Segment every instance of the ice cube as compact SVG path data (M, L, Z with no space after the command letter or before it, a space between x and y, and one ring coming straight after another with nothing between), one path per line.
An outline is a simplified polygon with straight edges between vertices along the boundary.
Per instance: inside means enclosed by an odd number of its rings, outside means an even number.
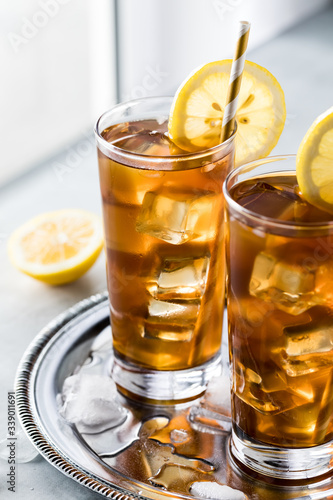
M91 375L79 373L78 374L67 377L64 382L61 396L58 401L60 402L59 413L70 423L75 424L80 433L97 433L120 425L126 420L127 412L121 405L118 399L116 386L110 377L98 375Z
M328 253L332 251L333 246L331 241L330 243L326 242L327 248L323 246L324 244L322 240L320 247L321 247L319 255L327 258L326 262L321 264L317 271L316 276L315 292L318 300L321 304L326 305L332 309L333 309L333 288L332 284L333 272L333 258L328 258ZM317 246L316 251L319 252L318 248Z
M127 204L122 204L118 203L114 204L103 203L103 213L104 225L106 229L105 236L106 250L114 250L118 252L124 252L128 254L145 254L151 251L152 243L148 237L136 232L135 227L135 222L139 209L139 208L133 205L131 207L128 203L128 190L127 193ZM137 192L135 196L140 195Z
M243 492L234 489L226 485L223 485L214 481L196 481L191 485L190 492L193 495L199 498L207 499L212 500L247 500L248 498Z
M271 371L260 374L251 369L245 367L242 363L238 362L234 378L234 388L235 392L240 399L262 414L270 414L275 415L305 404L309 403L309 398L307 393L302 391L292 390L288 385L287 377L280 373L276 376L273 367Z
M205 290L209 263L209 257L205 257L193 259L192 258L178 259L165 259L162 265L160 273L157 280L151 282L148 288L151 294L156 298L162 300L185 300L201 298Z
M321 396L320 409L318 413L318 417L316 422L316 426L314 434L315 443L318 444L324 441L328 433L329 426L330 426L332 421L333 399L332 393L333 373L332 369L326 374L325 381L325 385L322 389Z
M277 262L276 258L270 255L265 252L260 252L255 259L251 277L250 286L250 291L251 295L258 295L261 291L269 289L270 281L275 266Z
M253 203L255 203L257 212L267 217L276 218L280 218L281 215L293 211L293 205L302 202L302 199L295 193L293 188L290 189L286 186L275 186L265 182L260 181L253 184L243 183L238 189L236 195L239 203L244 207L251 207Z
M245 368L244 366L245 372L245 378L250 384L254 384L258 385L262 384L262 380L263 381L261 376L253 370L249 368Z
M305 446L318 445L323 443L331 426L332 418L333 400L331 386L332 388L333 368L328 370L318 371L310 375L294 378L288 377L288 387L294 394L298 393L307 399L304 404L298 405L281 415L281 419L275 421L279 428L283 428L287 425L289 435L293 436L294 440L298 442L300 446ZM270 433L272 436L276 435L276 429L270 426ZM267 433L267 426L263 423L263 430Z
M247 385L252 386L252 392L258 392L258 390L262 391L265 393L274 393L280 391L286 390L287 386L287 379L284 373L277 369L276 365L272 364L271 370L265 369L260 370L260 374L252 369L250 368L246 368L243 364L239 362L238 364L240 373L243 374L244 380L243 386L245 387ZM259 368L256 369L259 371Z
M286 206L285 210L278 214L278 219L280 220L294 222L298 222L307 221L307 217L310 210L310 205L305 202L295 193L284 191L285 195L290 196L295 196L294 201Z
M184 443L188 441L190 437L187 431L182 429L173 429L170 433L170 437L172 442L176 444L179 444Z
M333 367L333 322L330 318L322 320L313 320L305 325L301 325L291 326L284 329L285 340L285 344L281 350L280 357L280 361L281 365L289 376L294 377L302 376L311 373L328 368Z
M160 443L167 444L173 443L174 446L177 453L183 453L188 456L189 447L184 445L188 444L192 446L194 440L194 433L192 428L190 425L186 414L179 414L168 421L167 425L156 427L153 431L149 433L149 438ZM147 435L147 431L142 427L139 434L142 439L143 434Z
M117 143L117 146L130 151L134 151L138 154L142 154L149 155L149 149L156 144L150 140L150 130L143 130L131 137L125 138L124 140Z
M251 196L252 194L267 193L273 193L278 196L286 199L290 201L302 202L302 198L296 193L294 188L291 188L287 186L275 186L266 182L259 181L249 187L245 184L246 192L243 187L243 197L247 196Z
M254 378L254 371L245 367L242 363L238 362L236 365L236 369L233 376L233 389L236 395L243 401L261 413L267 414L268 413L279 413L279 406L272 401L261 389L260 384L253 381L256 380L261 381L261 377L256 372L256 376Z
M205 192L201 194L186 193L184 190L178 191L165 188L162 188L154 192L150 191L146 193L143 202L141 212L137 220L137 231L168 242L175 245L178 245L190 240L201 238L205 240L213 238L215 233L215 225L213 221L217 208L218 198L215 194Z
M286 257L278 257L271 253L263 251L258 254L255 259L250 282L249 289L251 295L273 303L279 309L293 315L298 315L317 304L317 302L314 291L315 285L316 269L304 265L305 259L306 258L304 253L295 254L291 248L285 248L285 252Z
M266 393L260 387L245 385L244 389L240 392L237 392L237 396L243 401L260 413L267 415L275 415L292 409L306 403L307 399L300 395L292 393L286 390L277 391Z
M311 324L286 328L284 332L286 336L286 348L285 350L288 357L298 357L300 360L307 359L308 355L323 353L329 353L333 358L333 321L326 320L324 321L315 321Z
M238 392L243 392L247 386L252 394L257 393L261 391L268 394L286 390L288 384L286 375L274 362L269 360L269 351L266 353L267 365L262 364L261 366L257 365L256 370L245 366L239 360L236 365L236 369L238 374L237 385L236 385ZM253 363L253 358L250 362ZM262 397L266 399L266 396Z
M300 361L296 359L282 359L281 363L283 368L288 376L293 377L298 377L312 373L316 371L320 367L316 362L308 361Z
M333 372L332 367L326 369L322 370L317 370L316 372L312 372L311 375L307 374L303 376L293 377L288 376L288 391L293 394L301 396L304 401L304 404L315 403L317 408L318 396L320 393L321 403L324 407L325 403L323 398L324 388L332 377ZM331 399L331 391L329 396Z
M332 422L332 378L330 374L326 375L326 383L316 388L317 392L316 401L296 407L292 411L286 412L283 416L284 421L288 424L288 431L299 444L301 447L303 442L305 446L318 445L323 444L329 435ZM320 400L317 399L320 394ZM328 386L329 390L325 391Z
M264 374L261 383L261 388L263 392L270 393L280 391L286 389L287 383L286 377L284 373L278 370L273 370Z
M142 130L140 133L133 136L125 139L123 143L116 144L124 149L131 151L134 151L140 154L150 156L170 156L170 150L173 144L170 140L166 133L160 130Z
M291 393L293 393L297 395L299 395L310 403L310 402L314 402L316 396L313 384L308 380L308 377L304 377L307 379L301 381L297 378L289 378L288 383L288 387Z
M185 303L177 303L159 300L151 299L148 309L149 317L149 321L165 324L176 325L181 326L185 324L195 325L199 311L200 303L199 301L193 301Z
M165 341L178 342L189 342L192 338L194 329L191 327L183 327L163 325L159 325L155 323L146 322L143 328L141 333L142 337L149 339L161 340Z
M143 335L146 338L152 338L170 341L187 341L191 340L198 315L200 306L200 300L178 303L152 299L151 300L148 307L148 316L144 324Z
M231 413L230 392L230 377L228 369L223 369L223 372L220 376L214 377L210 380L207 386L206 392L201 404L205 409L211 410L217 413L221 413L222 415L230 417Z

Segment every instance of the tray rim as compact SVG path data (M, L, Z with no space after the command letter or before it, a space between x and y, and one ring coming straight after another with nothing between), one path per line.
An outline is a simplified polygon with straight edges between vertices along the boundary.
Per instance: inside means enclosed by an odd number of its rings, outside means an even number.
M93 308L103 305L108 301L108 294L106 291L91 296L80 301L58 315L45 326L36 336L25 351L17 368L14 387L16 395L17 414L22 427L32 443L45 460L61 472L76 482L105 497L117 500L150 500L143 496L130 492L112 483L112 487L92 473L90 475L80 466L70 461L60 450L55 448L47 437L43 433L38 423L39 418L34 411L34 397L33 393L34 369L42 358L43 351L63 327L76 318Z

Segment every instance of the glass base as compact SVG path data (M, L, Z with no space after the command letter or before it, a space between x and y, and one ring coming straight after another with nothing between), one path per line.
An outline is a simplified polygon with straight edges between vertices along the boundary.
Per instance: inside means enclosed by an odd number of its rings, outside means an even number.
M332 455L333 449L333 443L331 442L317 446L305 448L281 448L253 440L234 424L231 437L231 453L235 459L248 468L262 475L285 480L300 480L308 478L314 478L328 473L333 467Z
M205 390L209 381L212 377L220 375L222 369L220 351L215 357L205 364L189 369L182 370L168 371L151 370L126 362L115 353L111 369L111 375L119 390L126 395L153 402L171 403L174 402L184 402L195 398L202 394Z

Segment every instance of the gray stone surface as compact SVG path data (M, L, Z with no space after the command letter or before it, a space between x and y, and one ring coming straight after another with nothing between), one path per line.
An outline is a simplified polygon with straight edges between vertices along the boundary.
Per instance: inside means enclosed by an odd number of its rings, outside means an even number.
M106 289L105 260L103 252L92 268L80 279L74 283L58 287L50 287L27 276L14 269L8 260L6 246L8 235L17 227L31 217L43 212L72 207L84 209L97 213L101 212L96 154L95 146L91 145L89 155L76 159L75 167L64 174L61 181L59 175L60 164L68 166L68 154L78 151L76 144L74 147L10 185L0 193L1 213L1 238L0 242L1 282L1 339L2 343L0 369L0 440L6 437L7 407L7 393L12 390L17 366L27 347L40 330L55 316L82 299ZM40 457L31 462L16 465L17 475L16 496L7 491L6 476L10 466L0 458L0 498L4 500L8 498L41 499L89 499L102 497L70 480ZM88 151L89 141L84 139Z
M48 287L16 271L9 263L6 250L7 237L15 228L36 214L66 207L78 207L100 213L100 203L95 149L86 137L80 142L87 147L74 146L52 161L46 163L0 191L1 210L0 215L1 315L0 410L0 439L6 436L7 406L7 392L12 390L16 368L26 348L41 328L55 316L78 301L106 288L104 255L100 257L95 265L84 277L72 284L60 287ZM333 20L333 8L296 27L249 54L248 58L268 68L279 80L285 92L288 114L286 127L274 154L295 153L305 132L317 115L332 105L333 67L331 63L333 44L332 30ZM16 498L28 500L43 499L86 499L101 498L63 475L39 456L31 463L17 465L16 497L8 491L5 483L9 465L0 458L0 499ZM79 153L75 163L69 163L68 154ZM18 143L18 147L24 147L24 135ZM66 170L61 177L60 164L65 165Z

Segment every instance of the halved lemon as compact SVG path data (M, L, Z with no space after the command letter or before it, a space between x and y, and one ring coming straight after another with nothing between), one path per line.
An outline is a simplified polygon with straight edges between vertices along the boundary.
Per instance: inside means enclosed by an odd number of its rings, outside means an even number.
M101 220L98 216L82 210L68 209L42 214L32 219L13 232L8 243L8 252L11 261L16 268L29 275L48 284L57 285L68 283L77 279L85 273L96 260L103 246L103 233Z
M333 214L333 106L317 118L311 126L303 139L297 153L296 164L296 174L301 193L305 200L319 208L327 211Z
M182 84L177 91L171 109L168 128L169 136L176 145L186 151L192 152L207 149L219 144L221 131L222 121L226 100L232 60L223 60L206 64L191 74ZM284 126L286 115L284 95L280 85L272 74L264 68L250 61L246 61L243 74L236 116L238 127L236 138L236 166L268 155L277 143Z

